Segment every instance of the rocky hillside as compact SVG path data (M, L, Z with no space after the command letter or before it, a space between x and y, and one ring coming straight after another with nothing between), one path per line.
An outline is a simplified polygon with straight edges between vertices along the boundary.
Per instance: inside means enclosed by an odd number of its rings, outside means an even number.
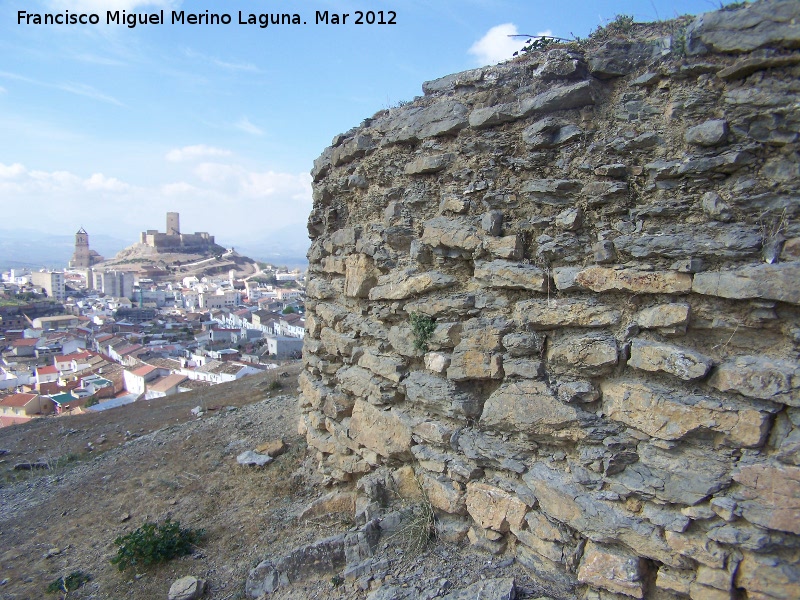
M372 490L371 477L414 493L408 478L419 482L437 515L441 534L519 562L557 598L788 599L800 597L800 227L800 104L800 2L767 0L687 19L639 28L621 18L584 44L553 46L498 66L464 72L423 84L424 98L366 119L361 126L336 137L315 163L305 368L301 376L303 428L325 476ZM377 510L379 495L365 494L357 511L363 523ZM267 575L280 581L282 566L272 564Z

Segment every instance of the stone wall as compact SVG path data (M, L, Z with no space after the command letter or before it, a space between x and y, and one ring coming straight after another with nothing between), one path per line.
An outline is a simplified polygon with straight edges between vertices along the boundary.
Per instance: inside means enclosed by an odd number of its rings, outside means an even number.
M553 596L599 598L787 599L800 597L800 161L800 2L763 2L667 24L636 27L632 38L606 30L585 47L562 47L423 84L424 97L378 114L334 140L315 163L304 372L301 376L302 429L331 480L355 481L370 473L392 473L399 494L413 494L412 471L438 513L441 536L468 539L493 553L507 552L546 581ZM435 321L429 341L415 335L411 317Z

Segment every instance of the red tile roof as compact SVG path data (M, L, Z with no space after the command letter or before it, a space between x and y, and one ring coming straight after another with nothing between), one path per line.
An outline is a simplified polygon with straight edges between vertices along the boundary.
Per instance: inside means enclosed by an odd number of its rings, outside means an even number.
M35 393L17 393L6 397L0 400L0 406L22 408L39 395Z
M130 372L138 376L143 377L152 372L156 370L157 368L151 365L144 365Z
M12 342L12 346L18 347L22 347L35 346L39 340L36 338L23 338L21 339L17 339Z
M43 367L37 367L36 370L37 375L42 375L55 374L60 373L55 365L50 365Z

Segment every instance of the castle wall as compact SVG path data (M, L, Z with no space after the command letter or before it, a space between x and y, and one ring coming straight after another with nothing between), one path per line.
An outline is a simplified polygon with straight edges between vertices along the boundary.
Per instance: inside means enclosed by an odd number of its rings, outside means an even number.
M378 114L337 138L315 163L304 372L300 377L302 425L322 471L333 480L352 481L383 467L401 482L411 466L439 516L443 533L497 552L512 553L559 597L730 598L786 599L800 597L800 156L797 149L800 126L800 3L774 0L702 16L691 23L674 23L673 36L630 40L611 37L590 51L568 47L530 53L512 63L460 73L424 84L425 97Z

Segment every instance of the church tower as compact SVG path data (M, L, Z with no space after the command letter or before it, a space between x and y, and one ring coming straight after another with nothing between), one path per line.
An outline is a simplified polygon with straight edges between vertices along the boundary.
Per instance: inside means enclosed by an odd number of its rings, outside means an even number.
M89 248L89 243L88 234L82 226L75 235L75 247L73 256L69 263L69 268L76 269L83 269L88 268L97 263L102 262L103 258L97 252L93 251Z

